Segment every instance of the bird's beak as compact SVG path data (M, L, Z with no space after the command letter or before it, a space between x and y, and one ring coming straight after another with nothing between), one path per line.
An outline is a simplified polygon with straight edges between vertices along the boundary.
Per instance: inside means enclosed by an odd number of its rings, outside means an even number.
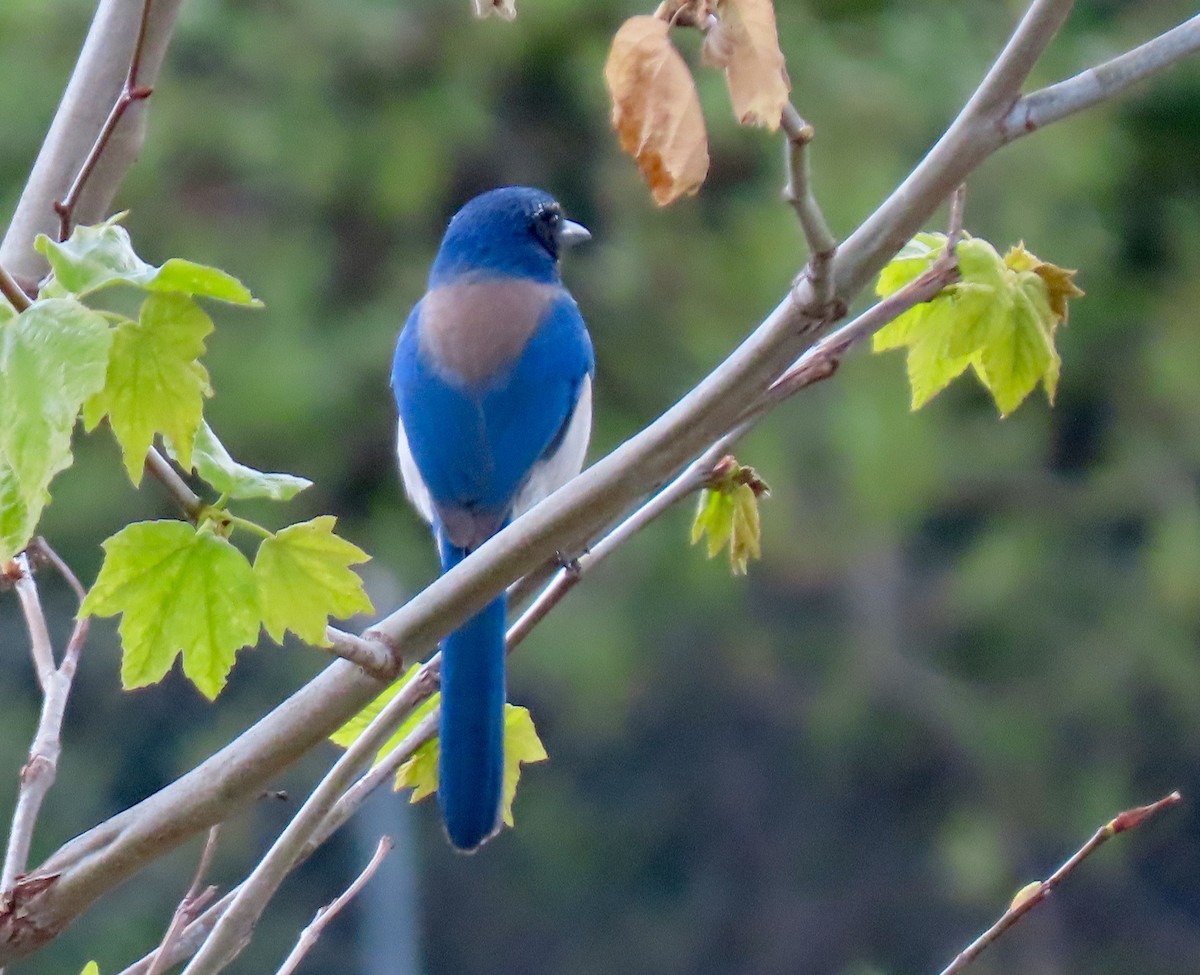
M557 238L559 245L563 247L570 247L590 240L592 235L587 228L576 222L569 220L564 220L559 227Z

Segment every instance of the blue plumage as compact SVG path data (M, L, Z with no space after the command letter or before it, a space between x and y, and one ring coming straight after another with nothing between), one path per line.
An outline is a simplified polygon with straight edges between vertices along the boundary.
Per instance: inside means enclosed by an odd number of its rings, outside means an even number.
M585 229L564 219L557 203L541 190L510 186L486 193L467 203L451 221L431 270L427 293L411 313L397 344L391 381L399 412L398 451L405 486L416 508L434 527L445 572L507 523L579 471L590 431L592 347L580 313L558 276L560 248L588 237ZM505 600L503 594L443 641L442 650L442 709L438 799L450 839L460 849L474 849L498 827L503 769L503 740Z

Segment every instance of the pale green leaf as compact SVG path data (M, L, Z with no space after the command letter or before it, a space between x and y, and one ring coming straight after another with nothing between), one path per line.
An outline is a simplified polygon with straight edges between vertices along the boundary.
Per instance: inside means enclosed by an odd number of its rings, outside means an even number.
M414 677L423 665L418 663L410 666L404 675L392 684L330 736L330 740L343 748L348 747L359 737L384 708ZM403 740L420 719L432 709L440 695L433 694L418 704L377 753L376 762L380 760Z
M206 297L231 303L258 307L262 305L238 279L219 269L178 258L171 258L141 285L149 290L164 292L174 292L197 297Z
M179 462L185 469L192 468L191 447L201 422L204 396L211 394L206 370L197 360L205 350L204 340L213 328L211 320L190 298L173 294L155 294L145 299L137 322L126 319L117 325L104 388L85 405L84 422L90 429L107 413L114 433L121 445L126 469L134 484L140 483L145 455L158 432L174 442Z
M0 327L0 543L0 560L9 558L27 544L49 499L48 488L53 477L72 463L71 436L82 402L102 386L113 335L102 317L72 300L55 299L38 301Z
M35 531L43 509L49 502L49 492L44 489L31 495L24 494L14 472L0 457L0 562L5 561L25 548Z
M918 277L930 267L945 247L947 237L943 234L920 233L910 240L880 273L876 286L876 292L879 297L886 297Z
M323 516L285 528L261 543L254 564L263 624L273 639L280 643L288 629L307 642L318 645L327 645L325 632L330 616L341 618L373 611L373 607L363 588L361 578L348 566L368 561L370 556L355 545L333 534L334 516Z
M1066 316L1067 300L1082 294L1073 282L1074 272L1046 264L1018 244L1002 258L987 240L965 237L956 249L961 280L881 330L872 341L876 351L905 346L913 409L921 407L970 366L993 397L1002 415L1010 414L1040 381L1052 403L1062 365L1054 343L1055 328ZM883 273L877 290L882 294L896 289L919 261L935 250L928 239L917 239L897 257L908 262Z
M738 484L732 492L733 515L730 542L730 557L732 570L735 575L746 575L749 561L761 559L761 533L758 497L748 484Z
M98 965L95 961L90 961L84 968L81 973L81 975L100 975L100 971Z
M1013 311L1006 335L982 348L975 359L976 370L984 384L990 391L1002 415L1008 416L1042 380L1046 380L1048 396L1052 398L1059 371L1059 358L1043 322L1050 309L1043 299L1041 308L1021 289L1014 292Z
M220 494L236 499L263 498L280 501L287 501L312 484L308 479L284 473L266 473L239 463L232 458L206 422L202 421L196 432L192 447L192 461L196 472ZM173 441L168 440L167 447L172 457L179 459Z
M243 305L260 305L241 282L221 270L181 259L170 259L161 267L155 267L142 260L134 251L127 230L118 223L125 214L119 214L98 225L76 227L67 241L57 242L45 235L38 235L34 246L47 258L53 272L53 279L42 293L84 295L114 284L122 283L152 291L210 298Z
M54 275L53 284L61 291L76 295L84 295L117 281L131 281L152 274L154 269L139 258L132 248L128 232L117 223L123 216L123 212L98 225L76 227L66 241L58 242L43 234L36 237L35 248L47 258Z
M223 687L234 662L237 650L258 640L259 618L254 572L245 557L223 537L177 520L133 523L104 542L105 559L98 577L80 609L81 615L113 616L121 613L122 684L129 689L160 681L182 651L184 672L207 698L214 699Z
M46 487L53 475L71 463L70 438L82 401L102 388L113 336L103 317L74 301L61 298L35 302L0 331L0 448L27 498Z

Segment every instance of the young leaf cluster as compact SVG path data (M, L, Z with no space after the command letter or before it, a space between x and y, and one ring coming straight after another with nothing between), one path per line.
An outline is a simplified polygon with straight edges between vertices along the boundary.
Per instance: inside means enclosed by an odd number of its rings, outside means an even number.
M915 306L874 334L873 350L877 352L905 347L913 410L920 408L969 367L992 396L1002 416L1012 413L1040 382L1052 404L1062 364L1055 343L1056 329L1067 320L1069 300L1084 294L1074 283L1075 272L1044 262L1018 244L1002 257L989 242L968 236L955 247L961 278L930 301ZM876 286L877 294L885 298L925 272L945 250L946 235L924 232L914 237L882 271Z
M709 484L701 493L691 531L691 543L695 544L706 538L707 557L711 559L728 546L732 572L736 575L745 575L750 560L761 558L759 499L769 494L769 488L751 467L741 465L730 455L717 464Z
M72 463L71 436L78 416L91 431L105 418L117 438L131 482L139 484L148 450L159 435L185 472L194 469L220 497L200 512L195 523L160 521L131 524L104 542L105 564L80 613L121 617L122 679L128 689L160 680L182 652L184 673L211 699L222 689L238 649L257 640L261 625L278 642L288 630L310 643L323 644L329 615L344 617L373 608L351 566L368 560L365 552L333 534L334 518L322 516L273 533L228 511L228 501L255 498L287 500L311 483L293 475L260 472L234 461L203 418L203 403L212 390L201 358L214 324L195 299L204 298L246 306L260 305L239 280L217 269L176 258L154 267L137 255L118 215L99 225L77 228L65 243L40 235L35 244L52 268L37 300L21 312L0 301L0 530L0 561L26 546L48 501L50 480ZM140 298L136 317L90 307L98 292L122 286ZM253 565L228 538L239 527L260 539Z
M666 0L653 16L631 16L615 34L604 70L612 102L612 122L622 149L634 158L657 203L663 207L681 196L696 193L706 177L709 163L707 136L702 109L690 69L668 36L670 27L679 24L703 27L713 24L703 45L704 62L724 71L734 113L740 124L762 126L777 131L791 90L778 40L773 0Z

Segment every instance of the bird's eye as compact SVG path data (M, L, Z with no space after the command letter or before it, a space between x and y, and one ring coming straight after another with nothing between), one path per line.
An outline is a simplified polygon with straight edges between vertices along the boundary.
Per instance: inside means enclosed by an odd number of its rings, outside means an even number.
M533 230L535 235L541 244L553 257L557 258L558 249L557 234L563 220L562 213L557 207L547 206L539 209L534 215Z

